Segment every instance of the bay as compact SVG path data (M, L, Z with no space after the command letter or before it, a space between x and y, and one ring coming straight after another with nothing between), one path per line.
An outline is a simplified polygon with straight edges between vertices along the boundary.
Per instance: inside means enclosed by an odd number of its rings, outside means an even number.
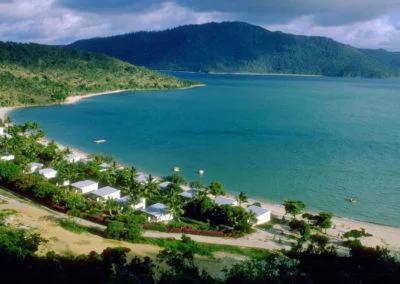
M279 203L286 199L303 200L311 210L332 212L336 215L360 220L396 226L400 226L399 202L400 198L400 79L358 79L311 77L231 75L172 73L177 76L202 82L208 86L184 90L163 91L129 92L88 98L76 104L20 109L13 111L11 117L19 124L27 120L39 122L49 138L86 152L113 155L122 163L136 165L140 170L162 176L171 174L173 166L179 166L186 178L207 183L213 180L221 181L230 192L244 191L252 198ZM359 201L354 205L345 200L351 196ZM107 139L107 143L99 144L92 143L97 139ZM201 168L205 171L204 177L196 174Z

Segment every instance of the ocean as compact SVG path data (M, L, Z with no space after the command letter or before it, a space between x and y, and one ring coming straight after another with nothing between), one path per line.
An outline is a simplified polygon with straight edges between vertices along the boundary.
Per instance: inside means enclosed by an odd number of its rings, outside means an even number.
M27 120L39 122L49 138L82 151L112 155L121 163L135 166L142 171L161 176L170 175L174 166L179 166L183 175L190 180L199 180L204 183L216 180L222 182L230 193L245 192L251 198L280 204L286 199L302 200L310 210L331 212L338 216L400 227L400 79L363 79L312 77L234 75L171 73L177 76L205 83L205 87L182 90L129 92L88 98L76 104L18 109L12 112L11 116L15 122L21 123ZM356 198L358 203L353 204L347 201L348 196ZM105 138L107 143L97 144L92 141ZM202 177L198 173L200 168L206 172Z

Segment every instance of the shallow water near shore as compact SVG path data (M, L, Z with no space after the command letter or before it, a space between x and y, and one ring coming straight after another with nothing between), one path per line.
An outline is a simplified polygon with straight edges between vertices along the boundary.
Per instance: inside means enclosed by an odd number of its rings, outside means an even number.
M186 177L191 180L197 179L207 183L213 180L219 180L232 192L245 191L251 198L280 203L285 199L302 199L311 210L332 212L339 216L400 227L400 138L400 79L346 79L315 77L215 75L176 73L177 76L202 82L208 86L193 89L170 91L127 92L105 96L87 98L76 104L13 110L11 116L18 124L28 120L39 121L49 138L86 152L100 152L115 156L121 163L136 165L140 170L161 176L171 174L173 166L179 166ZM349 197L357 198L355 205L345 200ZM92 141L105 138L107 143L97 144ZM204 177L196 174L201 168L205 171Z

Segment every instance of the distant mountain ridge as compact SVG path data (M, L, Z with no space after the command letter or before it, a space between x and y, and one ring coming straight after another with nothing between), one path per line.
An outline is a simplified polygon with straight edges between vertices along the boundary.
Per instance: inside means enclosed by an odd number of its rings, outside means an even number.
M165 89L186 87L195 83L169 76L124 62L108 56L65 48L35 44L27 44L8 42L0 42L0 106L10 106L59 103L64 101L68 96L117 90Z
M345 77L386 77L399 76L400 69L383 61L380 57L324 37L308 37L269 31L261 27L241 22L225 22L221 23L210 23L199 25L188 25L162 31L146 32L137 32L109 37L81 40L71 44L68 47L110 55L125 61L157 70L191 71L198 72L225 72L234 73L239 72L262 73L305 74Z

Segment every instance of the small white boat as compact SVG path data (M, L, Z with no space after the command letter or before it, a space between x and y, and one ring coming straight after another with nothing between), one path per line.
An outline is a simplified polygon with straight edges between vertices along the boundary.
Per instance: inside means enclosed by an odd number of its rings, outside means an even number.
M96 140L93 142L97 143L97 144L106 142L106 140L104 139L99 139L101 140Z
M180 167L175 166L173 169L174 172L179 172L180 171Z
M352 203L356 203L357 201L355 198L351 197L350 196L347 200Z
M204 173L204 170L200 170L197 172L201 175L204 175L205 171Z

